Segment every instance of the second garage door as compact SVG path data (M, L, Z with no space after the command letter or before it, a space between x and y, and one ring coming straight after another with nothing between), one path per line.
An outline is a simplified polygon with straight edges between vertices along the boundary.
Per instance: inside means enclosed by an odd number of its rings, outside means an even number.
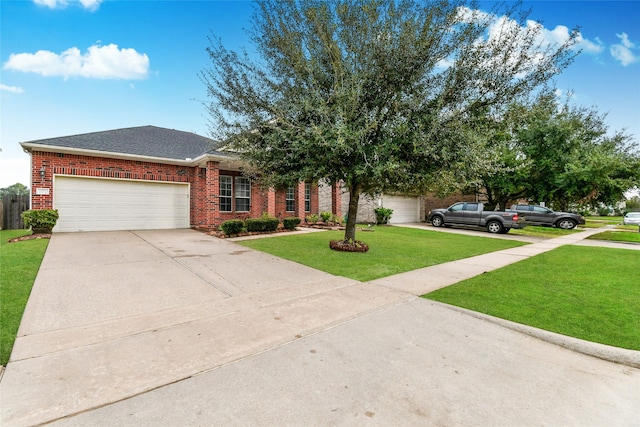
M390 224L419 222L420 210L419 197L413 197L393 196L383 195L382 200L382 205L387 208L394 209L390 220Z
M159 229L189 228L189 185L185 183L166 183L110 179L103 179L56 176L54 180L54 209L58 210L60 217L54 231L60 232Z

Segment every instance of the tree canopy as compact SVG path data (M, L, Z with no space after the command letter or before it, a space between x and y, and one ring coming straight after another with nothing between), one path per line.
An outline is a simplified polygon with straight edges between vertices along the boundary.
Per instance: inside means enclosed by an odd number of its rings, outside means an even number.
M10 186L3 188L0 189L0 198L1 198L6 195L17 195L15 196L24 195L28 195L29 193L29 188L24 185L20 183L17 183Z
M567 210L570 205L612 205L624 199L624 192L640 183L640 154L630 135L618 130L611 134L606 123L606 115L598 113L594 108L570 106L568 100L562 105L552 90L541 93L529 102L512 102L501 117L489 119L491 131L484 133L495 140L492 146L496 161L493 168L487 168L482 175L479 185L491 204L499 205L502 210L517 199L528 199L534 202L545 202L560 210Z
M519 5L491 13L481 12L476 4L460 0L427 2L410 0L330 1L258 0L250 33L257 55L229 50L215 36L210 38L211 67L200 74L210 94L211 136L238 152L253 168L262 183L281 188L300 180L342 182L351 194L345 239L355 240L355 225L359 194L374 195L381 192L422 192L438 185L457 184L487 165L476 125L486 112L532 92L566 67L575 56L576 31L561 45L547 45L541 37L541 25L526 24L526 13L520 14Z

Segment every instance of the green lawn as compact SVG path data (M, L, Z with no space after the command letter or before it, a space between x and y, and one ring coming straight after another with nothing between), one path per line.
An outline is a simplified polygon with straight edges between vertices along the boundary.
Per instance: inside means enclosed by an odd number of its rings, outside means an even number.
M522 242L446 233L434 231L397 227L377 226L370 232L360 231L356 232L356 239L363 241L369 245L370 249L367 253L348 253L332 251L329 247L329 241L343 238L343 232L331 231L243 241L239 244L255 249L273 254L329 273L362 281L366 281L485 253L523 245Z
M0 310L0 365L7 365L28 297L48 244L48 239L31 240L13 243L7 243L9 239L31 233L26 230L0 230L0 299L1 303Z
M523 229L511 229L509 234L516 235L531 236L548 238L552 238L559 237L579 232L582 231L577 229L567 230L553 227L535 226L528 226Z
M570 336L623 348L640 350L640 284L638 273L640 262L640 252L632 250L571 246L564 246L557 249L433 292L424 297Z
M597 240L601 240L623 242L629 242L640 243L640 232L636 231L602 231L604 232L588 237L588 239Z
M584 218L586 219L586 224L582 227L593 228L597 228L602 227L608 225L617 225L622 224L623 220L622 216L588 216Z

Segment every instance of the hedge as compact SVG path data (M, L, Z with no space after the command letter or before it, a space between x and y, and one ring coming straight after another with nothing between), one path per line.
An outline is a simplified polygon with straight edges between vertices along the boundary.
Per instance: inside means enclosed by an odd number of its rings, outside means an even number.
M279 220L276 218L250 218L245 221L247 232L262 232L275 231L279 224Z
M283 221L283 227L287 230L294 230L301 222L301 218L297 217L290 217L286 218L283 218L282 223Z
M222 223L220 227L223 232L227 235L231 235L238 234L245 229L245 222L238 219L228 220Z

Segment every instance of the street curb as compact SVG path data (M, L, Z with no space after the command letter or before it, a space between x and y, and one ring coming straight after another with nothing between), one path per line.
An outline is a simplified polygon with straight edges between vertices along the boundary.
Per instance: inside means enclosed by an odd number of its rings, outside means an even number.
M544 330L485 314L433 300L428 300L432 303L476 318L482 320L490 322L498 325L565 348L569 350L611 362L631 367L640 369L640 351L631 350L588 341Z

